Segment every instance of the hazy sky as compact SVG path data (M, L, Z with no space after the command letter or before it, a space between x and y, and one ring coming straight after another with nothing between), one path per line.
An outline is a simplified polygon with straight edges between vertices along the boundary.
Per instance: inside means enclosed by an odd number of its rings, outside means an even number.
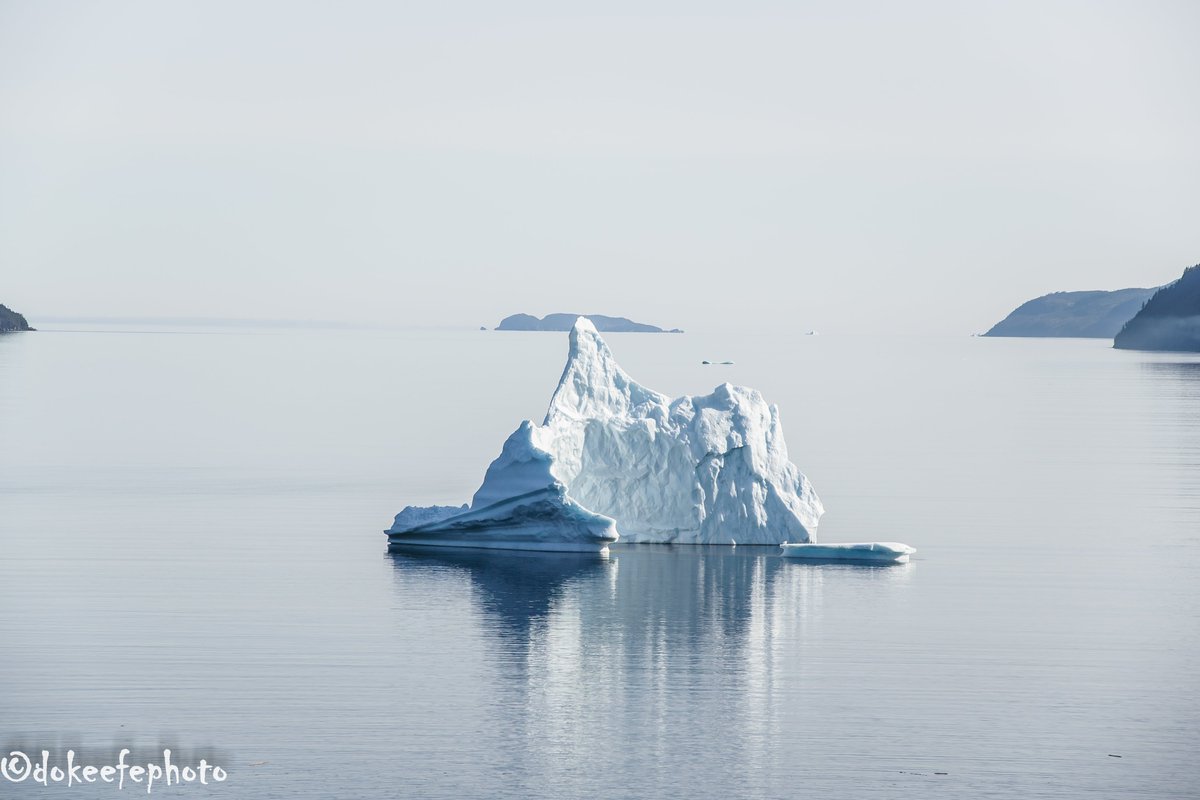
M82 2L0 1L0 301L29 315L242 317L490 325L512 312L596 311L688 328L744 325L916 333L963 333L985 329L1024 299L1054 290L1157 285L1200 259L1200 2L1126 2L613 2Z

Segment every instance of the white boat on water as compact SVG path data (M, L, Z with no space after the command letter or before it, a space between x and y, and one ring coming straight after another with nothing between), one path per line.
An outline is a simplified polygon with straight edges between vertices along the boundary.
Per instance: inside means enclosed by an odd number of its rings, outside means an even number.
M884 563L907 563L916 549L903 543L891 542L847 543L785 543L781 544L782 557L825 561L837 560Z

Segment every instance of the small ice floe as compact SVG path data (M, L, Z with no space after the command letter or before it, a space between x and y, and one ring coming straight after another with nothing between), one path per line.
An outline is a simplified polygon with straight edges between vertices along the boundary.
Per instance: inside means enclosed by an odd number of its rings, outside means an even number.
M783 557L827 561L838 560L883 563L906 563L916 549L905 544L893 542L843 543L784 543L781 546Z
M806 333L807 336L815 336L819 335L818 331L814 330L811 330Z
M716 362L711 361L707 360L704 360L700 363L703 365L732 365L735 363L729 360Z
M494 462L471 506L406 507L395 519L395 524L388 531L389 547L420 546L573 552L604 552L618 537L613 519L590 511L567 496L565 486L550 474L550 457L536 449L528 439L532 426L527 421L505 444L501 457Z

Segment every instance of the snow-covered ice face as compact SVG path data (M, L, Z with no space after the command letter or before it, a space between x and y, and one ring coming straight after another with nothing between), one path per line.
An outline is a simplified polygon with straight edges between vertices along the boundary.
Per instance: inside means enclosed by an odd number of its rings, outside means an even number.
M706 396L670 398L638 384L623 371L591 322L581 316L571 331L568 359L542 426L525 420L505 442L500 456L492 462L468 510L446 508L433 511L407 509L398 516L392 533L413 531L412 521L421 532L479 536L532 538L540 542L609 541L617 530L626 541L707 544L773 544L810 541L823 508L807 480L789 460L778 413L756 390L723 384Z
M809 540L823 509L807 480L788 459L778 412L755 390L723 384L707 396L671 398L638 384L618 365L613 354L590 321L580 317L571 332L568 359L543 424L529 429L535 447L551 456L550 472L582 506L615 519L622 536L629 541L708 543L776 543Z

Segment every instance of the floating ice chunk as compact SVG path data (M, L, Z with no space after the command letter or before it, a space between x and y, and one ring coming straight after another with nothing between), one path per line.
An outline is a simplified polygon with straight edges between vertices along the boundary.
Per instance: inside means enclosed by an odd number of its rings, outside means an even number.
M725 383L706 396L670 398L634 382L621 368L591 322L580 317L571 332L568 359L542 426L523 421L489 469L469 508L446 514L436 511L425 521L410 507L400 514L389 533L391 543L413 542L508 547L523 543L545 549L551 543L600 548L615 540L617 529L627 541L700 544L778 544L785 541L809 542L823 509L807 478L789 461L777 407L768 405L758 391Z
M506 500L480 509L474 509L430 524L399 530L388 530L389 546L449 546L453 547L580 552L602 552L618 538L612 519L588 511L566 496L561 487L549 488Z
M461 506L435 506L427 507L407 506L395 517L394 526L403 529L427 525L438 522L453 515L462 513L470 509L466 503Z
M890 542L850 543L785 543L781 545L783 557L817 560L843 560L900 563L908 562L911 554L916 552L915 548L902 543Z
M567 496L565 487L550 471L552 456L534 444L532 423L525 421L505 442L501 454L488 468L483 484L476 493L470 506L455 507L439 506L427 508L408 507L398 514L389 533L389 545L423 545L571 551L601 551L618 539L613 519L590 511Z

